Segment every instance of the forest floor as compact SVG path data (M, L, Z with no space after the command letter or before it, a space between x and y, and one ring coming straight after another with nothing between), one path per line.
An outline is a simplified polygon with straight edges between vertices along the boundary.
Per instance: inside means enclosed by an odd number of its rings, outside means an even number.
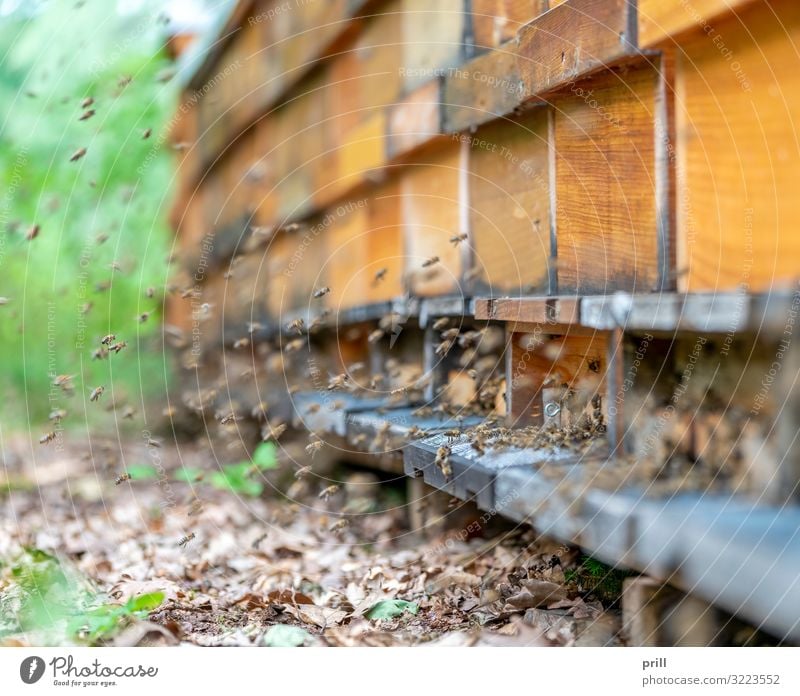
M299 479L282 458L274 470L244 472L262 480L257 489L219 486L220 468L210 450L197 444L155 446L144 442L86 442L73 438L47 447L20 437L2 442L4 468L0 470L0 644L233 645L619 645L619 615L616 608L621 576L568 547L538 537L530 527L512 525L431 490L426 503L431 526L424 531L410 529L405 479L338 464L318 474L315 469ZM180 469L195 471L190 481L175 480ZM121 471L133 472L131 480L117 481ZM154 469L158 477L143 474Z

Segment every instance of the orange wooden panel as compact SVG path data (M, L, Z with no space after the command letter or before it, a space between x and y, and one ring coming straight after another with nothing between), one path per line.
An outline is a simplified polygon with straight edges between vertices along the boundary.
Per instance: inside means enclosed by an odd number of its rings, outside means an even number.
M539 108L515 120L502 119L480 129L472 136L466 136L471 146L470 161L470 219L476 266L482 270L479 279L493 289L509 292L523 290L548 293L548 264L551 251L549 217L550 204L548 110Z
M658 73L654 67L644 65L613 70L572 86L570 90L554 97L555 217L557 244L558 289L560 293L607 292L622 290L646 292L656 289L658 281L658 223L655 116Z
M800 152L796 128L800 118L800 4L788 1L772 3L772 12L757 6L714 26L723 44L704 34L692 35L678 53L676 111L678 146L678 181L676 194L679 208L678 259L681 287L690 290L733 290L743 283L750 291L763 291L796 284L800 246L800 204L797 179Z
M472 0L472 24L473 38L475 45L481 48L494 48L514 37L521 26L544 12L548 9L548 0Z
M650 47L666 41L673 43L675 37L685 32L693 31L702 32L709 36L713 36L717 33L716 26L719 20L724 20L724 14L739 12L747 6L753 4L756 0L691 0L638 0L638 16L639 42L642 47Z

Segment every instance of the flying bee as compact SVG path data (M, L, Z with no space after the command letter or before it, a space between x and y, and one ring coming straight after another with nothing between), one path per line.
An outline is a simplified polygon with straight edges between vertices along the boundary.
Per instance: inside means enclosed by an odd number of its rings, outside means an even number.
M107 346L116 340L116 335L112 333L105 336L101 339L101 344Z
M327 388L329 391L343 389L349 386L349 376L347 373L343 373L330 378Z
M75 375L57 375L52 382L53 386L56 386L66 390L72 389L72 381Z
M127 347L127 341L120 341L113 344L108 347L108 351L117 354Z
M250 339L247 337L243 337L236 340L233 345L233 349L237 350L248 347L250 344Z
M188 545L196 536L194 532L190 532L190 533L181 538L178 542L178 547L184 547Z
M86 154L87 150L85 147L82 147L77 150L70 156L69 161L74 162L81 159Z
M148 298L153 298L155 295L155 288L151 286L152 287L148 287L144 295Z
M309 444L305 447L305 451L313 458L315 454L323 448L325 443L321 440L319 440Z
M340 486L337 484L332 484L324 489L318 494L318 498L322 500L326 501L340 489Z
M295 232L299 230L300 228L300 224L298 223L290 223L290 224L283 226L282 229L284 232L289 233Z
M150 447L157 448L161 448L162 445L159 441L152 438L148 438L147 442L147 446Z
M319 412L321 407L319 403L312 403L306 408L305 413L309 415L311 415Z
M449 325L450 319L447 317L442 317L433 323L432 327L434 331L441 331L445 329Z
M284 353L289 354L298 351L302 348L304 343L302 338L298 338L293 340L286 344L284 348Z
M381 329L376 329L369 334L368 338L368 342L372 345L384 337L384 331Z
M259 322L247 322L247 333L252 334L260 331L264 329L264 325Z
M40 224L33 224L28 230L25 235L25 239L28 241L35 239L39 235L40 229Z
M39 444L46 444L56 439L56 434L53 430L43 435L39 440Z
M422 264L422 268L428 268L438 263L439 263L440 259L438 256L434 256L425 260Z
M115 481L115 485L120 485L124 482L129 481L133 478L132 477L130 473L126 473L116 477Z
M234 412L230 412L219 417L219 422L221 425L225 425L236 422L236 415Z
M89 398L91 402L96 402L104 392L104 386L101 385L92 390Z
M127 86L132 80L132 76L128 75L124 75L119 78L117 85L118 87L123 88Z
M311 473L312 469L311 465L307 465L300 468L295 472L294 476L297 480L304 478L307 474Z
M188 507L186 515L191 517L199 515L203 511L204 505L202 501L198 499L194 499Z
M434 465L439 468L446 480L451 478L453 473L449 458L451 453L450 447L446 446L442 446L437 449Z
M97 235L96 234L95 241L97 245L101 245L105 243L108 239L109 235L105 233L101 233Z
M326 286L318 289L313 293L313 298L318 299L323 297L331 292L330 288Z
M268 409L268 404L263 401L261 401L252 408L250 413L252 418L261 419L265 419Z
M81 108L86 109L93 105L94 101L93 97L87 97L82 100L81 105L80 103Z
M373 283L377 284L383 280L386 276L388 272L388 268L384 268L386 267L380 269L375 273Z
M48 419L56 423L58 423L65 418L67 414L66 410L62 409L53 409L49 414Z
M147 128L143 131L142 136L142 140L147 139L151 136L152 132L152 128Z
M451 236L449 240L454 246L458 246L469 237L466 233L462 233L457 235Z
M109 269L113 271L121 271L122 269L121 264L117 261L112 261L112 262L108 264Z
M144 323L149 319L151 312L143 312L137 316L137 321L140 323Z
M290 322L287 327L289 331L293 331L299 335L303 334L305 327L305 323L303 318L297 318Z
M328 531L334 533L340 533L349 526L349 521L345 518L341 518L332 524L328 527Z
M95 111L94 109L88 109L82 113L78 120L81 121L85 121L89 119L94 116L96 112Z
M273 426L265 426L262 430L262 441L274 440L277 441L280 437L287 429L287 425L283 423Z

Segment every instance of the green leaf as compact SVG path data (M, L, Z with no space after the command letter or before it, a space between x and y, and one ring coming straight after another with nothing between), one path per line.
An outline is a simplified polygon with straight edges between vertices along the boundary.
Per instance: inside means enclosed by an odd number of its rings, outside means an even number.
M164 592L158 592L148 593L135 597L130 598L124 606L125 612L130 613L145 611L149 612L159 607L165 598Z
M277 468L276 445L272 442L261 442L254 450L252 458L253 463L263 470Z
M174 473L174 479L177 481L196 482L203 472L200 469L183 467Z
M249 479L246 473L251 464L245 462L224 467L223 471L213 473L210 479L210 483L215 487L222 490L226 490L249 496L259 496L263 491L263 485L260 481Z
M134 464L129 466L128 466L126 470L133 480L145 480L158 478L158 473L154 467L146 464Z
M390 619L401 615L406 611L412 614L416 615L419 609L418 604L398 599L392 599L388 600L382 600L378 602L366 613L366 617L371 620Z
M311 635L300 627L280 624L273 626L268 630L263 639L263 644L268 647L297 647L302 646L311 641Z

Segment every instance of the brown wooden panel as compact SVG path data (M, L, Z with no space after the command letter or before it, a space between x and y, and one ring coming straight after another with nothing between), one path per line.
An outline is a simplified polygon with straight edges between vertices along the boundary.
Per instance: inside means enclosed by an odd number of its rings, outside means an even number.
M800 202L796 177L800 163L797 124L800 119L800 60L796 48L800 42L800 3L775 2L771 13L758 6L716 25L716 36L725 38L722 50L712 37L701 34L688 38L678 55L676 110L678 146L678 174L677 195L679 210L678 254L681 288L689 290L733 290L743 283L750 291L763 291L794 284L798 275L796 259L800 253Z
M519 44L517 49L518 67L526 95L534 96L545 93L598 68L611 64L632 53L636 34L636 20L635 4L627 0L568 0L527 25L519 32Z
M548 113L546 109L538 109L514 120L502 119L477 131L474 136L463 136L470 143L470 223L476 266L481 269L480 281L492 289L503 291L525 290L531 292L547 293L549 286L548 264L550 255L549 203L550 197L548 141Z
M643 292L655 290L658 282L658 229L657 174L655 164L655 110L659 75L656 69L646 64L635 68L614 69L576 85L554 98L555 220L559 292L608 292L620 289Z
M367 261L364 270L367 285L362 303L384 301L403 295L403 276L405 265L405 250L401 203L400 186L395 180L373 192L373 196L369 201L368 233L366 237L367 251ZM376 273L383 269L387 271L380 281L375 280Z
M550 298L476 298L474 313L476 319L483 320L494 320L518 323L549 324L570 325L580 323L580 299L576 297L554 297Z
M506 41L514 38L521 26L548 10L548 0L472 0L472 28L474 44L479 48L493 48L501 45Z
M754 3L756 0L691 0L638 0L638 25L640 46L647 48L668 40L669 45L673 42L673 38L685 32L700 31L711 37L715 36L717 20L729 12L737 12Z
M444 80L443 115L445 130L449 132L460 131L492 120L511 111L519 105L523 99L522 85L513 43L475 58L456 70L449 71Z
M452 141L445 150L430 155L425 164L414 163L403 173L401 185L402 189L403 221L407 246L406 275L409 285L417 295L445 294L457 291L462 272L462 249L450 242L450 238L463 232L461 221L461 191L460 172L462 154L460 144ZM438 262L426 268L421 264L434 257L438 257Z

